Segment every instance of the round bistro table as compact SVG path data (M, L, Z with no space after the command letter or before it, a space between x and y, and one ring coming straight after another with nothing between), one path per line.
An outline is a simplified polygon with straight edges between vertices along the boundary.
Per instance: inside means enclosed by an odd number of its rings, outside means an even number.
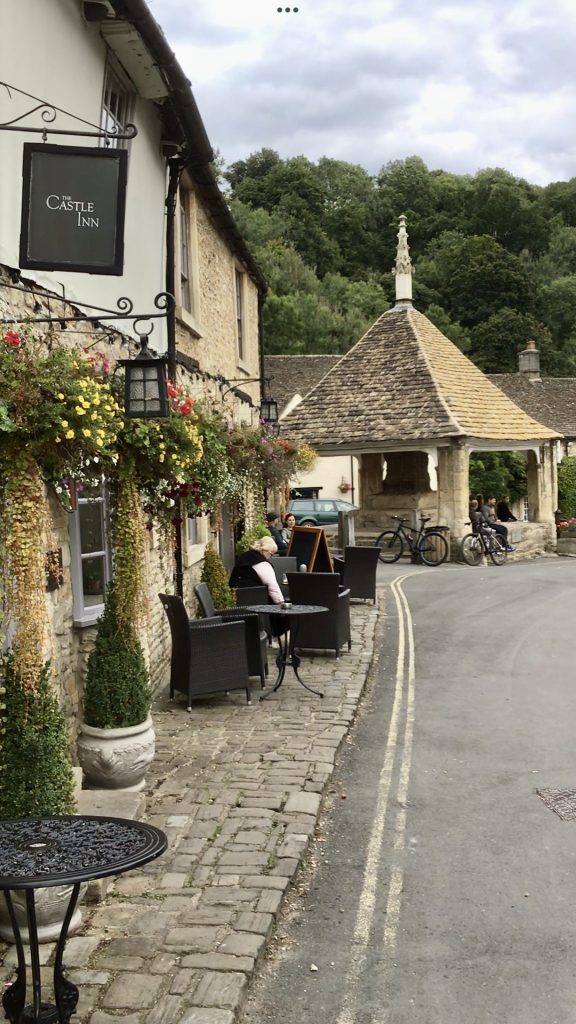
M69 925L77 903L81 883L94 879L119 874L149 862L162 854L167 846L167 837L162 831L148 824L120 818L80 815L21 819L0 822L0 891L3 891L15 939L18 967L15 981L4 991L2 1002L7 1020L14 1024L68 1024L78 1002L79 990L63 976L62 959ZM56 948L54 968L54 1005L42 1001L38 935L36 922L35 889L58 885L72 885L72 892ZM27 984L25 955L10 890L25 890L30 952L32 1002L26 1005Z
M325 606L294 604L268 604L247 606L248 610L285 619L288 628L286 634L278 636L279 650L276 660L278 675L272 690L268 693L261 696L260 701L265 700L279 689L283 682L287 665L291 666L300 684L308 691L321 698L325 695L307 685L301 678L298 671L302 659L294 652L301 615L316 614L328 611Z

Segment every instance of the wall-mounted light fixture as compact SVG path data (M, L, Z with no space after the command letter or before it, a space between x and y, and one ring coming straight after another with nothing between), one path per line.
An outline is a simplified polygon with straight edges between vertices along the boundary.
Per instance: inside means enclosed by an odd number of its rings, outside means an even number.
M166 359L155 355L148 349L148 335L140 335L141 352L133 360L120 360L119 364L125 367L125 415L129 418L165 418L169 416L169 405L166 375Z

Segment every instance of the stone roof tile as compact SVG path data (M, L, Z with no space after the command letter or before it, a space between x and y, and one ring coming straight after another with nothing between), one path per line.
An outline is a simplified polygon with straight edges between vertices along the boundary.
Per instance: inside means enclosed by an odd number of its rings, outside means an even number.
M560 432L567 437L576 438L576 377L544 377L540 379L530 379L524 372L514 374L490 374L489 377L505 394L530 415L554 430Z
M367 449L377 450L379 446L462 436L472 436L492 441L546 440L558 434L531 417L516 405L422 314L410 308L395 308L383 314L352 349L342 357L283 422L286 432L303 437L320 450Z

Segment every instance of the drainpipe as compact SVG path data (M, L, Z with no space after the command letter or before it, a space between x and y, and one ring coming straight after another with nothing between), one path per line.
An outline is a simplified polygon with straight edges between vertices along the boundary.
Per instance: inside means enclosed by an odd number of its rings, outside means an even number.
M177 194L183 165L180 159L176 158L168 160L169 174L169 181L166 202L166 270L165 274L166 291L175 297L175 219ZM175 532L175 547L174 556L175 560L174 577L175 591L178 597L183 598L183 567L182 524L177 522L174 526ZM172 307L167 317L168 376L175 383L176 375L176 330L175 311Z

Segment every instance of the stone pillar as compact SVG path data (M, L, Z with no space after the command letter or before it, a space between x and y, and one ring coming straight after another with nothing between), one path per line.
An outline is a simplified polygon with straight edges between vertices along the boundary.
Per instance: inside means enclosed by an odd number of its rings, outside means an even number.
M470 528L466 525L469 518L469 450L463 442L456 442L451 445L438 448L438 524L449 526L452 541L460 539Z
M528 451L527 468L529 520L536 522L553 522L558 499L557 492L557 471L554 444L550 442L542 445L540 449L540 461L539 464L533 451Z

